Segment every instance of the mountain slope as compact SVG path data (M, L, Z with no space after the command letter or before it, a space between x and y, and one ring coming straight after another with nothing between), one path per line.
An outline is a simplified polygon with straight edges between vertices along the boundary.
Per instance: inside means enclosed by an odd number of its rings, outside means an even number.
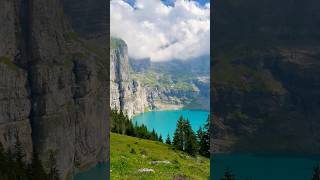
M172 147L162 143L153 141L147 140L111 133L110 140L110 155L111 163L110 161L111 177L113 179L162 179L177 179L181 178L194 179L208 179L210 172L210 163L208 158L200 157L191 157L182 152L173 150ZM138 170L144 168L154 169L154 172L144 173L139 173ZM170 161L167 163L152 164L152 162L157 163L154 161Z
M72 174L83 166L92 166L97 162L106 160L107 120L107 103L106 99L107 85L108 57L100 52L107 54L106 44L101 46L101 42L108 42L105 34L106 24L100 23L104 21L105 16L85 17L89 12L85 14L80 12L87 8L92 10L92 4L82 3L75 7L74 3L72 8L78 8L79 17L88 20L93 27L96 22L87 19L94 18L100 20L94 31L85 31L86 37L81 33L84 27L75 25L75 16L66 15L70 7L64 7L73 0L62 1L50 0L46 1L38 0L27 1L9 0L0 1L0 42L0 140L6 149L10 148L13 152L18 137L21 142L26 155L25 161L30 161L33 151L37 153L46 168L50 152L54 152L61 179L65 179L68 174ZM103 0L96 0L91 2L106 4Z
M216 116L213 120L212 148L214 152L243 151L255 152L320 153L320 135L318 130L320 126L319 102L320 96L320 41L319 37L320 5L319 1L312 0L305 2L290 0L278 1L274 0L262 1L233 1L228 0L224 1L215 1L215 23L212 71L213 83L212 93L214 97L213 112Z

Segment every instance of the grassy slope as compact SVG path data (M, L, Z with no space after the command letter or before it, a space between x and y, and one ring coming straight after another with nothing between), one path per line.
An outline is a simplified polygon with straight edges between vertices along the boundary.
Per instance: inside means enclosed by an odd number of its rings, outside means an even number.
M111 133L111 144L110 148L111 168L111 179L128 179L132 180L139 179L162 179L160 180L168 179L172 180L174 176L181 175L186 175L190 179L209 179L210 163L208 158L200 157L191 157L182 152L173 150L171 146L158 142L151 141L122 135ZM154 169L155 173L139 173L137 170L141 168L149 168ZM167 160L171 162L170 164L162 164L152 165L150 161L163 161ZM129 153L133 148L136 153ZM141 156L145 153L145 157Z

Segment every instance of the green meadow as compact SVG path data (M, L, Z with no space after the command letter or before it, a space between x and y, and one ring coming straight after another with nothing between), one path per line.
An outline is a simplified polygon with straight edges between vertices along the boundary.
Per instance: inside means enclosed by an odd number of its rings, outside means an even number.
M195 179L199 180L203 179L205 180L209 179L210 169L210 163L209 159L201 156L197 156L193 157L183 152L176 150L171 146L160 142L141 139L120 134L110 133L110 164L111 174L110 172L111 179L126 179L135 180L137 179L142 180L159 179L163 180L168 179ZM143 169L147 169L153 172L138 172Z

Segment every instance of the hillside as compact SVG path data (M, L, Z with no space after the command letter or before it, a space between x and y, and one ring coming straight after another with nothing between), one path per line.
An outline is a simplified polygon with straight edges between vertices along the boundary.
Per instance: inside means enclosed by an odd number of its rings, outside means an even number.
M111 133L110 138L110 160L111 178L114 179L162 179L160 180L168 179L172 180L173 179L185 178L192 179L209 179L210 165L209 159L202 157L191 157L182 152L173 150L171 146L158 142L131 137L117 134ZM138 169L146 168L153 169L155 172L138 172ZM159 164L151 164L156 163L157 160Z
M274 0L265 0L259 1L251 0L245 1L241 0L235 1L227 0L225 1L216 1L214 15L215 21L214 28L213 61L211 71L213 79L212 92L214 97L213 112L217 117L213 120L213 140L212 147L214 152L239 151L259 152L314 153L318 154L320 149L319 132L320 123L319 119L320 97L320 57L319 24L320 20L319 7L319 1L311 0L306 2L287 0L280 1Z

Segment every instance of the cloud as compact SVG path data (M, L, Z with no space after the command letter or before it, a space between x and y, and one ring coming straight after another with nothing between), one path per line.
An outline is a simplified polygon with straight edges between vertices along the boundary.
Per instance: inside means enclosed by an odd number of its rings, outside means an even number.
M136 59L149 58L153 61L163 61L175 59L182 59L182 60L194 58L204 55L208 55L210 52L210 5L209 3L203 6L194 1L180 0L175 1L174 6L166 6L159 0L136 0L136 3L132 6L122 0L111 0L111 35L124 39L128 45L129 51L129 56Z

